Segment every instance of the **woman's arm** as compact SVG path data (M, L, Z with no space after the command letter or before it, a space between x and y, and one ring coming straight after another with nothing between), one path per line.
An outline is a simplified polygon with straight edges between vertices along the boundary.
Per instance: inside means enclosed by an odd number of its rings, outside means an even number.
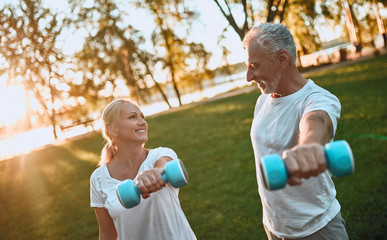
M105 208L94 208L96 216L98 221L99 227L99 240L116 240L117 238L117 233L115 228L114 223L108 212Z
M155 163L153 168L148 170L143 171L137 178L138 183L137 184L138 187L143 194L142 195L144 199L148 198L150 195L150 193L155 192L161 189L165 186L165 182L163 181L161 176L164 172L164 168L167 162L172 160L172 158L167 156L163 156L158 159Z
M160 168L164 169L165 166L167 162L171 161L172 159L172 158L168 156L165 156L161 157L157 160L156 161L154 165L154 168Z

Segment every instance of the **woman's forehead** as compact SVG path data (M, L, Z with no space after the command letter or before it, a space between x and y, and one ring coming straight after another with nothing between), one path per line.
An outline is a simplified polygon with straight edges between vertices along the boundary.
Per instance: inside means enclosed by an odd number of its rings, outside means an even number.
M136 112L137 113L141 113L140 109L135 104L128 102L123 102L121 105L120 112L125 114L126 113Z

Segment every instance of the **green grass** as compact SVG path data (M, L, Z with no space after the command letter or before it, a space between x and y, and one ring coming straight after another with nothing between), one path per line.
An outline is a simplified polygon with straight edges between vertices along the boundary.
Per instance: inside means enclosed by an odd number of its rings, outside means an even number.
M189 107L185 109L147 118L150 129L148 148L164 146L173 148L185 164L190 176L190 183L181 189L180 198L183 209L198 239L266 239L261 222L261 205L257 191L254 159L249 134L255 102L259 94L258 90L252 92ZM98 225L93 211L89 206L89 178L96 165L104 142L100 134L96 134L61 146L55 146L0 163L0 239L96 239L98 235ZM387 194L386 190L387 120L386 98L387 82L387 55L377 58L329 70L316 72L310 76L314 81L338 96L342 105L342 114L338 126L336 139L346 139L352 147L356 162L356 171L353 176L334 179L350 239L383 239L387 234Z

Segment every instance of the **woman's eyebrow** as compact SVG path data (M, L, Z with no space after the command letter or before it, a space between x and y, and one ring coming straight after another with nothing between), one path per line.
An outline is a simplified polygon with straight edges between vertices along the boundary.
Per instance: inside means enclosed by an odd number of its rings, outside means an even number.
M130 112L126 113L122 113L125 114L122 116L128 116L132 114L138 114L135 112Z

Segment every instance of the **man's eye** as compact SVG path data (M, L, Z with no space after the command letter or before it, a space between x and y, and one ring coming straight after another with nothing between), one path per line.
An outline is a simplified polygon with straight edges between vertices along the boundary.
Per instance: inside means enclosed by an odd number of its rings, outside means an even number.
M250 67L253 69L257 69L258 67L258 65L256 64L250 64Z

